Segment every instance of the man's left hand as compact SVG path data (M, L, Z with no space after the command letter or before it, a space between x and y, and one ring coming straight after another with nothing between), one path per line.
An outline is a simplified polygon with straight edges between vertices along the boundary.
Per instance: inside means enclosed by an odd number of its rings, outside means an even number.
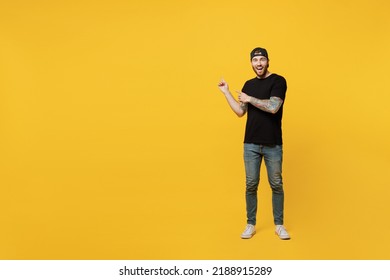
M251 98L250 96L243 92L239 91L237 91L238 95L238 100L243 103L245 104L250 102Z

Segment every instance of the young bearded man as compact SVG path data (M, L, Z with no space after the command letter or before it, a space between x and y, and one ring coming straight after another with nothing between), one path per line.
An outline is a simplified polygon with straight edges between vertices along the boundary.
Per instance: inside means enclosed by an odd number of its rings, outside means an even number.
M222 79L218 85L219 88L224 95L230 107L237 116L241 117L247 114L247 118L244 141L244 157L246 177L246 201L247 225L240 238L246 239L251 238L256 232L255 228L256 224L257 206L257 192L260 179L260 168L263 158L265 163L268 176L268 180L272 190L272 200L274 223L276 227L275 232L283 241L291 238L283 225L284 221L284 194L282 176L282 158L283 154L282 137L282 123L283 107L286 95L287 86L286 81L283 77L269 71L269 60L267 50L259 47L253 50L250 54L252 68L256 75L256 77L246 82L243 87L242 91L238 92L238 102L233 96L230 91L227 83Z

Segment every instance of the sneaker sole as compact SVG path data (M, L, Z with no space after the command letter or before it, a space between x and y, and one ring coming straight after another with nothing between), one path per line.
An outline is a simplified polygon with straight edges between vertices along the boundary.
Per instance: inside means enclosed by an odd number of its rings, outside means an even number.
M278 235L276 231L275 234L276 235L282 240L289 240L292 238L290 237L283 238Z
M241 235L241 238L244 239L249 239L253 237L255 235L256 231L255 231L251 234L253 235L244 235L246 236Z

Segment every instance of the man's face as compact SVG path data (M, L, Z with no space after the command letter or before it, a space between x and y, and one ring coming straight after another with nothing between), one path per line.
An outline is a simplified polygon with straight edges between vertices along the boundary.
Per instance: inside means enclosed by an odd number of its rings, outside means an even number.
M252 63L252 67L254 71L259 78L263 78L266 76L269 65L269 62L267 58L263 56L255 56L254 58L253 56L251 63Z

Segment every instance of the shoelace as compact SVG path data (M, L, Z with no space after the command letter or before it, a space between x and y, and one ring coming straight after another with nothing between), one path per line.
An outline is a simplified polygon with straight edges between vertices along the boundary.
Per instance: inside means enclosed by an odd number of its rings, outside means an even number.
M277 228L277 233L280 235L287 235L287 233L286 229L282 226Z
M253 227L254 226L248 225L247 226L245 230L246 233L251 231Z

